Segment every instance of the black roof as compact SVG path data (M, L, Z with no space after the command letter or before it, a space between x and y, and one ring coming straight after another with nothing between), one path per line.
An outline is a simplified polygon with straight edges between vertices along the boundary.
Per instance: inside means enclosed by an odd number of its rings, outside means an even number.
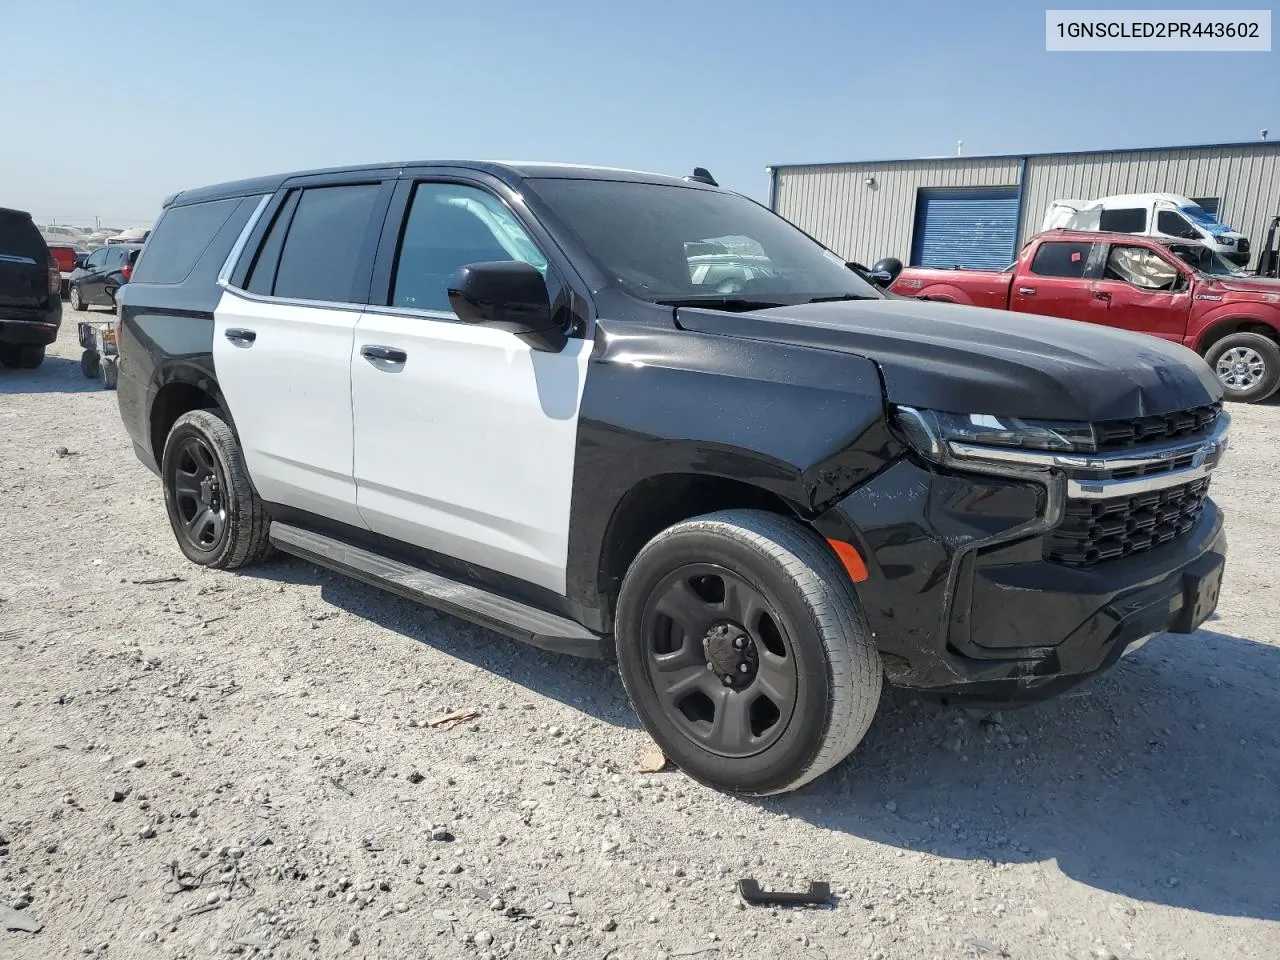
M31 214L25 211L12 208L0 207L0 215L12 215L31 219Z
M513 186L527 179L582 179L624 181L682 186L700 189L714 188L678 177L608 167L532 162L450 161L438 160L358 165L289 172L185 190L165 200L165 207L247 195L273 193L293 179L317 176L356 174L367 174L371 176L394 176L406 171L428 168L448 168L463 169L489 174Z

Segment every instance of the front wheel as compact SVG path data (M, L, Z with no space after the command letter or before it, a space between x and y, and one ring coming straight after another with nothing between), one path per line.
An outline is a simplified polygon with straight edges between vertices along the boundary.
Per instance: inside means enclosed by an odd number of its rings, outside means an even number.
M270 519L249 478L237 437L223 417L213 409L187 412L176 421L166 440L161 465L167 512L180 549L193 563L221 569L235 569L260 561L272 552L268 538Z
M715 788L747 795L769 795L794 790L829 770L852 752L873 720L881 692L882 667L849 577L830 547L811 531L790 519L757 510L730 510L695 518L665 529L642 549L626 575L620 594L615 628L620 672L629 697L647 731L676 765L695 779Z
M97 379L99 375L101 361L100 354L95 350L86 349L82 352L81 363L82 374L88 379Z
M83 295L78 285L73 284L70 289L69 294L69 301L74 310L82 312L88 310L88 303L83 299Z
M1213 369L1224 388L1225 400L1248 403L1264 400L1280 389L1280 345L1263 334L1243 332L1228 335L1215 343L1206 354L1206 360Z

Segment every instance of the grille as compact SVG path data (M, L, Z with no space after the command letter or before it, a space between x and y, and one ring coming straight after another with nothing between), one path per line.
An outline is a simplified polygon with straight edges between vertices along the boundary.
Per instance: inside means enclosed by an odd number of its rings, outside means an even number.
M1098 451L1122 449L1148 443L1193 437L1208 430L1217 419L1221 411L1221 402L1167 414L1103 421L1093 424Z
M1044 552L1048 561L1075 567L1089 567L1101 562L1142 552L1171 541L1190 532L1200 518L1208 492L1209 480L1205 478L1182 485L1129 497L1099 500L1067 500L1062 523L1046 537Z

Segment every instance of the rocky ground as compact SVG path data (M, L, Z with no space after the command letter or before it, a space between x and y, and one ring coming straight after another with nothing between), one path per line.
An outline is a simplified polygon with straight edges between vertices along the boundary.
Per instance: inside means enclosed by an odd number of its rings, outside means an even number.
M80 376L72 322L39 372L0 370L0 915L43 928L0 932L0 958L26 960L72 957L193 958L217 955L367 958L966 958L1272 958L1280 956L1280 586L1280 404L1236 408L1232 454L1213 485L1227 513L1232 555L1219 615L1197 635L1161 637L1093 685L1038 708L981 717L888 695L867 739L846 764L795 796L747 803L700 788L677 772L635 773L646 744L610 667L546 655L287 558L239 575L205 571L184 561L169 532L158 481L132 457L111 394ZM833 909L790 911L744 907L733 890L744 875L781 889L827 879L838 894ZM465 707L476 715L446 730L427 721Z

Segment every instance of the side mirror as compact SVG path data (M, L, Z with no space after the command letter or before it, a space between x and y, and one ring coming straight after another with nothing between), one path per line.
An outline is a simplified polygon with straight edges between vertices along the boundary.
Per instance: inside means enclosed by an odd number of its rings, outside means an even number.
M468 323L483 324L514 333L536 349L549 352L560 352L569 340L563 329L554 323L547 285L541 273L532 265L518 261L474 262L459 269L447 292L451 306L461 320Z
M903 264L898 258L888 257L876 262L866 276L869 281L880 288L888 288L897 278L903 268Z

